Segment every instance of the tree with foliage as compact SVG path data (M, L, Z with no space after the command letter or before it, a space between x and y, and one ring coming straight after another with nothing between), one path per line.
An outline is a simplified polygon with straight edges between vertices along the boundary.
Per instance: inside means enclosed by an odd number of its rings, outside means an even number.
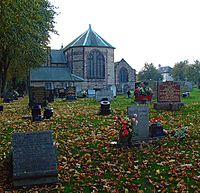
M186 81L197 82L195 83L200 82L200 62L198 60L194 61L194 64L188 64L190 63L186 60L175 64L172 71L172 75L174 79L174 80L179 81Z
M162 80L163 78L161 73L156 68L152 63L149 64L147 63L146 62L143 68L138 74L138 81L155 81Z
M200 61L197 60L193 62L195 63L192 65L193 73L193 81L199 84L200 84Z
M28 68L32 67L36 67L42 64L46 61L47 47L50 37L49 32L57 33L54 29L54 17L56 14L55 7L50 4L47 0L29 0L25 1L5 0L1 0L0 3L0 68L0 94L5 90L8 71L9 69L11 74L27 74Z
M188 60L183 60L185 61L181 61L175 64L172 70L172 76L175 81L185 81L187 79L186 76L186 71L187 73L189 63Z

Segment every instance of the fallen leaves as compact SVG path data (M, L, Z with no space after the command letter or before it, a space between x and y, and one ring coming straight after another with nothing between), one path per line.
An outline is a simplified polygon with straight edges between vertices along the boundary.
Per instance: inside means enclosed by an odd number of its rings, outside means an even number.
M54 144L58 153L58 159L59 183L53 185L41 187L32 187L27 191L34 192L76 192L80 191L85 192L136 192L140 193L147 192L171 192L198 191L200 178L199 169L200 165L199 160L199 132L200 128L199 115L199 104L192 104L184 109L184 113L178 112L159 112L159 116L152 108L150 114L152 118L160 116L160 119L168 131L169 135L162 139L143 146L140 148L135 147L128 149L120 149L115 146L110 145L118 136L118 132L115 122L116 113L123 117L126 113L127 105L130 105L128 99L120 98L111 103L113 114L106 116L101 116L97 115L99 105L96 101L88 99L81 99L72 103L61 101L56 101L51 104L55 111L54 115L50 120L46 120L39 123L33 122L28 119L24 120L23 116L30 113L27 107L27 101L16 102L9 104L3 113L1 113L0 122L0 190L5 191L12 192L11 183L7 180L8 172L8 158L11 146L11 137L13 132L24 131L53 130L54 138ZM171 136L171 130L177 130L182 126L186 126L186 121L190 128L185 138L179 140ZM20 189L15 192L24 192ZM190 113L191 111L196 113Z

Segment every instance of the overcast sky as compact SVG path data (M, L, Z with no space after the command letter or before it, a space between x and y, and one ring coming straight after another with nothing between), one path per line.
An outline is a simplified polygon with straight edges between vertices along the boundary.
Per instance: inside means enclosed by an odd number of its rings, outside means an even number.
M149 63L153 63L157 68L159 63L162 66L169 66L173 67L175 63L188 59L191 64L196 59L200 60L200 0L100 0L49 0L52 4L58 7L57 12L61 12L55 19L56 23L55 28L58 32L60 36L52 35L50 45L52 49L60 49L61 45L65 46L81 34L87 30L90 23L93 30L99 34L104 39L116 48L115 51L115 62L120 61L123 57L135 70L140 71L146 62Z

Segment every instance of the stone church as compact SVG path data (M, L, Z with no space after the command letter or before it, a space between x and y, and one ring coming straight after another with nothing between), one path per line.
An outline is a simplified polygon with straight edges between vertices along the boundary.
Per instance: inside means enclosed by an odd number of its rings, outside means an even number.
M30 80L31 86L38 85L42 85L49 89L61 88L65 88L70 85L75 85L78 91L91 89L98 90L102 88L108 88L112 86L116 87L117 92L125 92L129 89L133 89L135 85L136 77L136 71L123 59L118 62L114 62L114 52L115 48L111 44L106 41L91 28L90 24L88 30L83 33L65 47L58 50L49 50L49 55L47 63L41 67L36 69L32 69L30 73Z

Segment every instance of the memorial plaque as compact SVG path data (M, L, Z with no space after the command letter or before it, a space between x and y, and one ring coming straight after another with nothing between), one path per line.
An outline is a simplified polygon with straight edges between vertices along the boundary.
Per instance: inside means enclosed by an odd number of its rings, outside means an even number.
M165 82L159 83L158 88L158 102L180 102L180 85L177 83L172 81L169 81Z
M55 149L53 145L52 131L41 131L39 132L24 132L14 133L12 137L12 144L13 148L12 153L12 164L13 172L12 170L13 180L13 184L15 187L22 186L26 186L38 184L42 184L57 183L57 177L58 173L57 168L57 161Z
M132 144L136 143L138 141L148 140L149 136L149 110L148 106L128 106L128 116L129 118L133 118L135 113L137 116L138 125L134 125L134 130L131 141L132 141Z
M67 100L75 100L76 98L76 87L69 86L71 87L67 87L66 90L66 96Z
M46 106L47 104L46 98L46 94L45 87L29 87L29 93L30 91L29 98L29 106L37 105Z

